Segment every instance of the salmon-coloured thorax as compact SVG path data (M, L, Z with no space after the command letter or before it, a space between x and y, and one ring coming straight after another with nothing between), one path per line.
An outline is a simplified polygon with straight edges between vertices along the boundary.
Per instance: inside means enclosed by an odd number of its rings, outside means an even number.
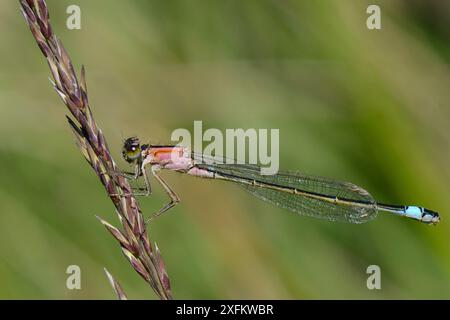
M186 173L190 175L207 178L213 178L214 174L206 170L195 167L195 161L191 157L190 149L176 146L151 146L143 151L144 165L148 164L159 167L161 169L173 170Z
M194 164L191 158L189 149L181 147L173 146L151 146L145 150L144 155L145 162L149 163L152 165L156 165L164 169L182 171L188 171Z

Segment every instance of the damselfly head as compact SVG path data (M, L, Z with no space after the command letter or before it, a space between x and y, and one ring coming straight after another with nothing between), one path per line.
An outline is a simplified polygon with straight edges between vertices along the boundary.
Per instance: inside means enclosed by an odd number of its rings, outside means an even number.
M139 139L136 137L130 137L125 140L123 145L122 152L123 157L128 163L132 163L140 159L141 155L141 147Z

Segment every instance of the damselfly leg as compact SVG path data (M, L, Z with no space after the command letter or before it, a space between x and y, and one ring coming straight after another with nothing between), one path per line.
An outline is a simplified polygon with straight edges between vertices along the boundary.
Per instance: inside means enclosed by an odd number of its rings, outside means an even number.
M159 210L151 215L146 221L146 223L148 223L155 218L159 217L161 215L166 212L180 202L180 198L178 196L168 184L161 178L157 172L152 171L155 178L160 184L163 188L166 193L169 197L170 198L170 202L165 205Z
M99 174L103 176L107 176L112 177L110 176L116 177L118 176L123 177L130 181L136 181L142 176L143 176L144 177L145 187L139 187L131 186L133 196L149 196L151 193L151 186L148 179L146 172L145 173L144 171L142 175L141 174L137 172L133 173L134 172L120 171L111 171L107 172L102 172ZM124 196L127 194L119 193L121 194L117 193L112 194L108 194L111 196ZM141 192L141 191L145 191L146 192Z
M147 171L145 167L136 166L135 174L128 172L121 172L114 173L124 177L130 180L137 180L142 177L145 183L145 187L132 187L133 195L136 196L147 196L151 195L152 191L150 180L148 176ZM165 205L160 209L151 215L146 221L147 223L163 214L180 202L180 199L173 189L172 189L158 173L155 169L151 168L152 175L156 180L163 188L165 192L170 198L170 202ZM144 192L135 192L137 191L146 191ZM114 195L120 196L120 194L116 194Z

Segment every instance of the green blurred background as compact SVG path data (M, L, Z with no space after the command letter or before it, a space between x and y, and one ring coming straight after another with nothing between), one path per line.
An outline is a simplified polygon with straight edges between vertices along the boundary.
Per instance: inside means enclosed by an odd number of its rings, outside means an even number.
M366 188L381 202L422 205L441 212L442 224L433 227L387 215L363 225L335 224L295 215L257 200L236 186L169 173L163 174L182 198L182 204L150 225L150 238L158 243L166 262L175 298L200 298L377 299L450 298L450 258L448 213L450 209L450 71L450 3L446 1L376 1L382 11L382 30L372 32L366 28L366 7L375 1L260 1L177 1L47 0L55 32L65 44L78 70L85 63L92 109L122 167L120 152L122 137L137 135L154 143L167 143L174 128L192 128L193 120L202 120L205 128L280 128L280 167L354 182ZM156 296L127 263L116 242L95 218L96 214L118 225L114 210L102 187L76 147L64 117L67 112L48 81L49 69L20 13L17 0L0 2L0 299L114 299L114 295L102 270L107 267L131 298L152 299ZM82 7L82 29L71 31L66 28L66 7L72 3ZM66 290L66 267L73 264L82 267L82 290ZM381 267L382 290L368 290L366 268L373 263ZM147 215L167 201L164 193L158 187L152 197L140 201Z

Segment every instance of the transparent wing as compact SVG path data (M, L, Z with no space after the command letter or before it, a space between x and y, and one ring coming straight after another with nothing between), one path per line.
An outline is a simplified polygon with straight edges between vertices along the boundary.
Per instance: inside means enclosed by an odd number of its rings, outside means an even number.
M296 195L280 191L240 184L244 189L255 196L263 200L274 204L278 206L303 215L322 219L330 221L339 221L359 224L369 221L375 218L377 213L375 206L371 207L363 207L359 206L326 202L318 199L310 198L300 195Z
M376 202L367 191L351 183L347 182L338 181L326 178L303 175L297 172L279 172L278 174L269 176L260 174L260 169L258 166L241 164L208 164L198 163L197 166L202 169L206 169L210 171L229 178L228 180L236 182L248 192L257 197L281 207L303 215L333 221L341 221L353 223L363 223L375 218L377 213ZM318 196L312 197L294 193L266 188L245 183L251 181L255 181L263 183L306 192ZM331 198L345 199L345 203L325 201ZM195 159L199 159L197 155Z

